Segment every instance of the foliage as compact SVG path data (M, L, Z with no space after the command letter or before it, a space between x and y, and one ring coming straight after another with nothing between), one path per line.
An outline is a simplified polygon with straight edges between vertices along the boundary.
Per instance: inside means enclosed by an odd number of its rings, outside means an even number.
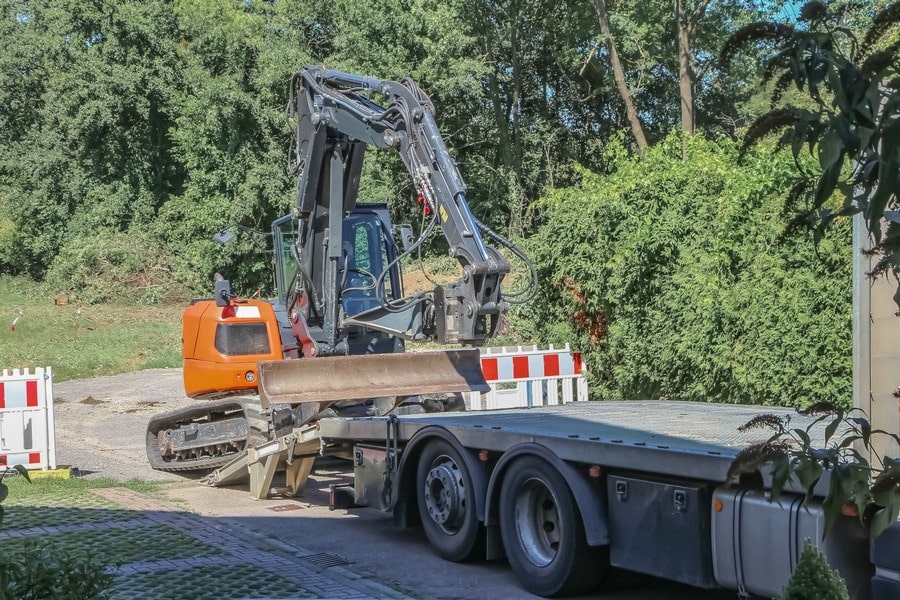
M884 254L873 270L874 275L889 271L900 277L900 153L900 96L896 93L900 68L900 4L893 3L876 14L860 43L845 23L846 5L815 0L804 5L801 16L807 27L758 21L739 30L726 42L721 58L725 67L744 45L761 42L772 46L772 54L763 64L763 81L775 81L771 110L757 119L747 131L743 151L768 134L780 131L779 145L790 147L799 167L789 195L792 208L804 207L790 227L812 227L817 241L836 219L862 213L875 243L874 250ZM808 96L811 102L803 106L780 104L784 93L791 85ZM798 160L805 149L818 160L815 164ZM829 203L836 192L843 197L843 205L836 208ZM882 220L887 219L887 229L882 231ZM894 299L900 304L900 287Z
M804 544L804 548L796 567L789 581L776 598L776 600L849 600L849 594L846 583L836 570L831 569L824 555L815 548L810 541L806 540Z
M209 237L226 223L262 229L292 206L294 185L283 169L289 133L283 113L291 73L308 63L386 78L413 77L432 97L442 129L468 183L473 212L500 231L529 234L542 218L533 203L547 188L572 185L579 177L573 161L601 170L603 150L620 126L621 110L609 74L591 1L380 0L373 2L307 0L247 1L1 0L0 11L0 131L0 272L60 280L72 258L96 235L140 233L153 258L111 265L115 281L131 266L141 278L148 264L165 266L166 295L207 293L216 270L247 292L269 285L269 261L249 244L215 247ZM672 75L677 65L671 8L626 0L609 1L611 25L651 140L662 138L679 115ZM362 179L362 198L389 201L398 223L413 220L416 207L407 175L394 156L373 154ZM704 69L730 27L760 18L755 2L731 0L710 6L695 38L697 64ZM750 88L736 75L723 84L702 76L697 91L701 127L714 128L737 117L732 109ZM157 288L142 300L157 298Z
M24 546L23 553L5 553L0 559L0 597L15 600L57 599L76 600L86 600L103 599L110 597L106 591L113 583L114 575L108 571L105 565L86 555L73 554L56 549L51 549L29 540Z
M778 498L789 480L796 480L805 490L805 504L811 500L816 486L827 471L829 478L829 488L824 498L825 534L829 531L846 506L852 506L861 517L869 512L871 506L878 510L872 519L871 532L873 538L895 521L900 513L900 460L885 457L881 459L881 468L873 468L867 457L870 452L877 457L871 442L873 435L889 436L900 444L900 436L881 430L873 430L865 417L849 416L860 412L858 408L848 412L827 402L820 402L799 413L817 417L804 427L791 427L791 417L768 414L759 415L740 428L743 432L756 428L770 429L772 433L767 440L744 449L736 458L729 471L729 479L744 473L755 473L764 465L770 470L772 478L771 491L774 498ZM824 425L824 448L817 447L813 430Z
M738 145L728 141L711 142L698 135L687 142L688 161L681 160L682 139L675 134L640 157L630 156L622 146L611 146L607 156L609 173L603 176L582 169L580 186L552 191L540 205L545 223L527 243L543 285L543 294L521 312L520 331L548 342L570 342L585 351L593 393L599 398L661 398L803 406L825 399L842 406L850 397L850 260L846 229L831 231L816 252L810 241L798 239L775 244L783 226L781 201L794 166L789 154L749 154L743 164L737 164Z
M67 292L71 300L90 304L122 302L131 303L147 303L185 301L183 290L174 279L165 252L153 238L139 231L123 232L105 230L88 237L77 237L66 242L52 262L46 278L47 287L56 292Z
M43 547L33 543L25 543L24 552L4 552L0 557L0 598L15 600L57 599L88 600L109 597L103 592L112 584L113 575L106 572L106 567L87 556L67 553ZM0 463L3 467L0 471L0 526L2 526L4 511L2 504L7 497L9 487L2 481L8 471L1 458ZM11 467L26 480L30 481L27 469L21 465Z
M3 483L3 478L8 474L8 468L4 460L0 457L0 527L2 527L4 513L4 509L2 504L6 499L8 495L8 486ZM24 477L27 481L31 481L27 470L23 465L15 465L11 468Z

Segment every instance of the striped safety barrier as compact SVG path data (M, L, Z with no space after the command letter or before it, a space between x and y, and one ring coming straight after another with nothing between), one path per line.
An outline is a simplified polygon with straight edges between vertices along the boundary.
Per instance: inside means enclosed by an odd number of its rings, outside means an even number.
M484 376L492 390L486 393L467 392L465 396L469 410L476 410L554 405L576 401L587 401L588 392L581 352L572 352L567 343L563 349L552 346L542 349L536 346L485 348L481 349L481 363Z
M56 469L55 433L53 415L52 369L36 368L34 374L27 370L3 370L0 376L0 461L8 466L22 465L29 469Z

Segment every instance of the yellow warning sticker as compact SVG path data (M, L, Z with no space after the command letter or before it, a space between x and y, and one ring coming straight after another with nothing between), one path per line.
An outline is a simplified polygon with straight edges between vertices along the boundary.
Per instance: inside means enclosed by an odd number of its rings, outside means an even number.
M439 210L440 215L442 220L442 222L446 222L448 219L448 214L444 205L440 205Z

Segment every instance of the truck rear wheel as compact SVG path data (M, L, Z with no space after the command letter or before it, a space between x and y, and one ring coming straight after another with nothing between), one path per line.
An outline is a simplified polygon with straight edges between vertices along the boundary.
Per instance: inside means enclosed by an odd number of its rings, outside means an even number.
M598 586L609 568L608 547L591 547L587 544L583 522L572 493L564 478L547 462L533 455L518 460L511 465L501 487L500 504L500 527L505 550L511 566L519 580L528 591L547 597L560 596L586 592Z
M434 440L427 444L419 459L416 482L419 513L427 537L439 555L448 560L459 562L472 559L483 553L484 533L476 512L475 492L471 475L458 451L445 440Z

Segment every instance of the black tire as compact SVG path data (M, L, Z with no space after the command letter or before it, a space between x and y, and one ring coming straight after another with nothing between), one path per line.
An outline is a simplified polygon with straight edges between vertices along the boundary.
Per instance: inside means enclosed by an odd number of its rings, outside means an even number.
M500 504L500 522L502 539L509 562L520 583L530 592L547 597L554 597L587 592L597 587L609 569L608 546L591 547L587 544L583 522L572 493L562 475L546 461L534 456L526 456L514 462L505 476L501 487Z
M451 561L460 562L474 559L484 555L484 529L477 516L474 486L471 475L457 450L444 440L435 440L427 443L419 459L416 481L418 506L423 526L430 543L440 556Z

